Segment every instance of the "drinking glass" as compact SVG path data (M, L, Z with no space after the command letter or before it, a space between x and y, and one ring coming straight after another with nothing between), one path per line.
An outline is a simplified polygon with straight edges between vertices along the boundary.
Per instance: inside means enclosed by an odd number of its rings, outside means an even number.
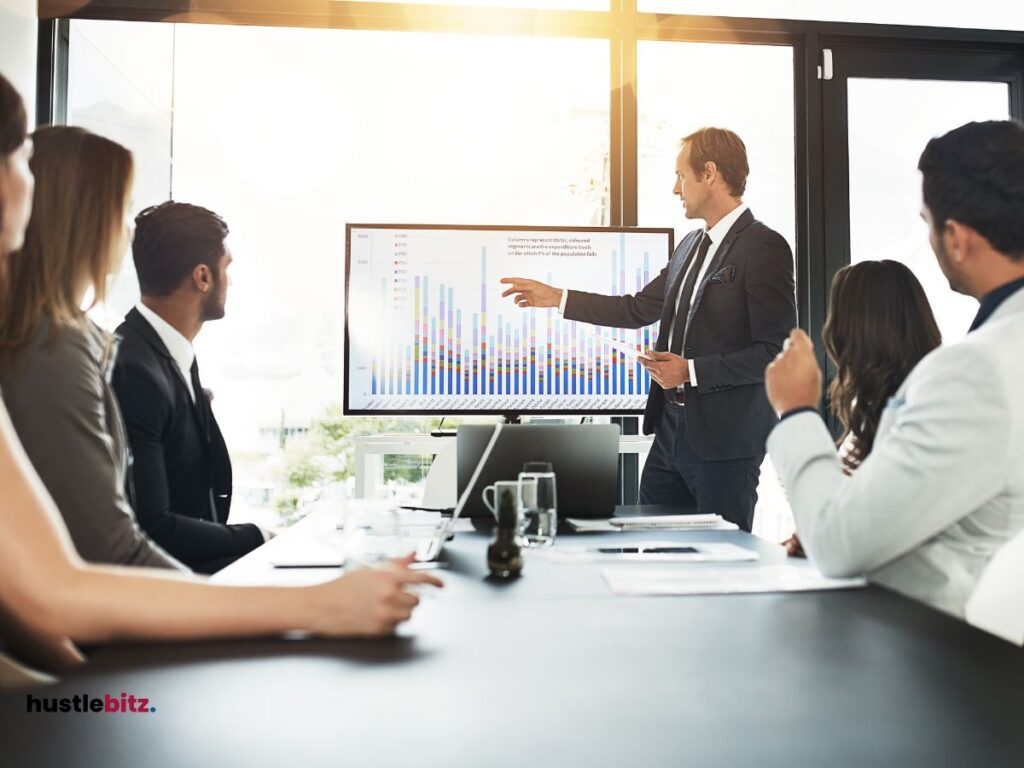
M548 462L526 462L519 476L520 494L520 535L525 546L539 548L550 546L555 541L557 525L556 479L552 464Z

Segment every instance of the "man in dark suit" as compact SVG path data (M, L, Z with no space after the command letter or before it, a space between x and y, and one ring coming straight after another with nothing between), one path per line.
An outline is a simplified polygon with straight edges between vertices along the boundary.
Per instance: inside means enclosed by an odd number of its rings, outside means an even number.
M752 525L760 466L764 458L766 438L777 420L764 393L764 367L775 357L796 320L794 270L791 248L781 236L754 218L742 199L749 170L745 147L738 135L722 128L704 128L684 138L677 159L674 193L681 198L687 219L703 219L706 226L685 236L662 272L636 295L608 296L557 288L522 278L503 278L519 306L558 307L566 319L613 327L636 328L661 320L656 349L640 360L653 378L644 418L644 434L656 434L641 480L640 503L696 506L700 512L717 513L748 531Z
M223 318L228 284L227 269L233 258L224 242L229 230L219 215L200 207L170 201L144 210L137 218L132 251L142 295L140 303L130 312L117 330L121 340L112 382L123 413L133 458L134 504L140 526L165 549L198 573L213 573L262 544L268 536L257 525L227 523L232 495L232 468L226 445L211 407L209 393L202 388L192 342L206 321Z

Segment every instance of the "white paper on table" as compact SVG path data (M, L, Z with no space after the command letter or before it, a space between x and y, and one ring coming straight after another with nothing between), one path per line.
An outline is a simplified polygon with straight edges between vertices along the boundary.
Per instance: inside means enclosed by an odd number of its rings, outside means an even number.
M267 560L274 568L312 568L316 567L339 568L344 564L344 548L342 534L332 531L327 533L309 534L295 533L272 540L268 544Z
M827 590L864 587L867 583L864 578L826 578L808 562L768 566L743 566L724 568L718 567L645 569L622 567L606 567L601 570L602 576L616 595L681 595L728 594L806 591Z
M566 521L576 532L618 532L622 529L612 525L609 519L581 519L567 518Z
M585 547L577 546L558 546L547 551L550 561L558 563L617 562L644 563L682 563L737 562L759 560L759 554L755 551L731 543L715 542L643 541L628 540L620 544L610 543L600 546ZM694 552L602 552L601 549L631 548L645 549L656 548L682 548L693 548Z
M630 517L603 519L589 519L567 518L567 522L577 532L665 531L708 530L737 530L738 526L716 515L669 515L663 516Z

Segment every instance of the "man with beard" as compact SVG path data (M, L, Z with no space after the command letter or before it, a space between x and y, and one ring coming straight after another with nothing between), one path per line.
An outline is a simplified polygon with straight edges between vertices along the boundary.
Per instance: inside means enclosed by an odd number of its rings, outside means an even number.
M116 331L122 340L112 380L126 423L132 454L133 501L140 526L159 544L198 573L213 573L262 544L268 537L256 524L228 524L232 490L231 460L212 409L210 394L203 389L192 343L205 322L224 317L231 252L224 242L229 228L218 215L202 207L171 201L146 209L136 218L133 253L142 299Z

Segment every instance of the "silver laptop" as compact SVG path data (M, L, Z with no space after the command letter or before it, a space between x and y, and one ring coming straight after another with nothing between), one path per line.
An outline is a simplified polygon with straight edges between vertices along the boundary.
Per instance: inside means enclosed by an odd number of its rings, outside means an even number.
M427 562L435 560L440 554L445 543L451 538L454 533L455 526L476 487L481 474L497 442L503 426L500 422L494 426L492 434L468 482L460 495L450 518L446 518L429 537L425 537L417 541L415 546L416 560L420 562Z

